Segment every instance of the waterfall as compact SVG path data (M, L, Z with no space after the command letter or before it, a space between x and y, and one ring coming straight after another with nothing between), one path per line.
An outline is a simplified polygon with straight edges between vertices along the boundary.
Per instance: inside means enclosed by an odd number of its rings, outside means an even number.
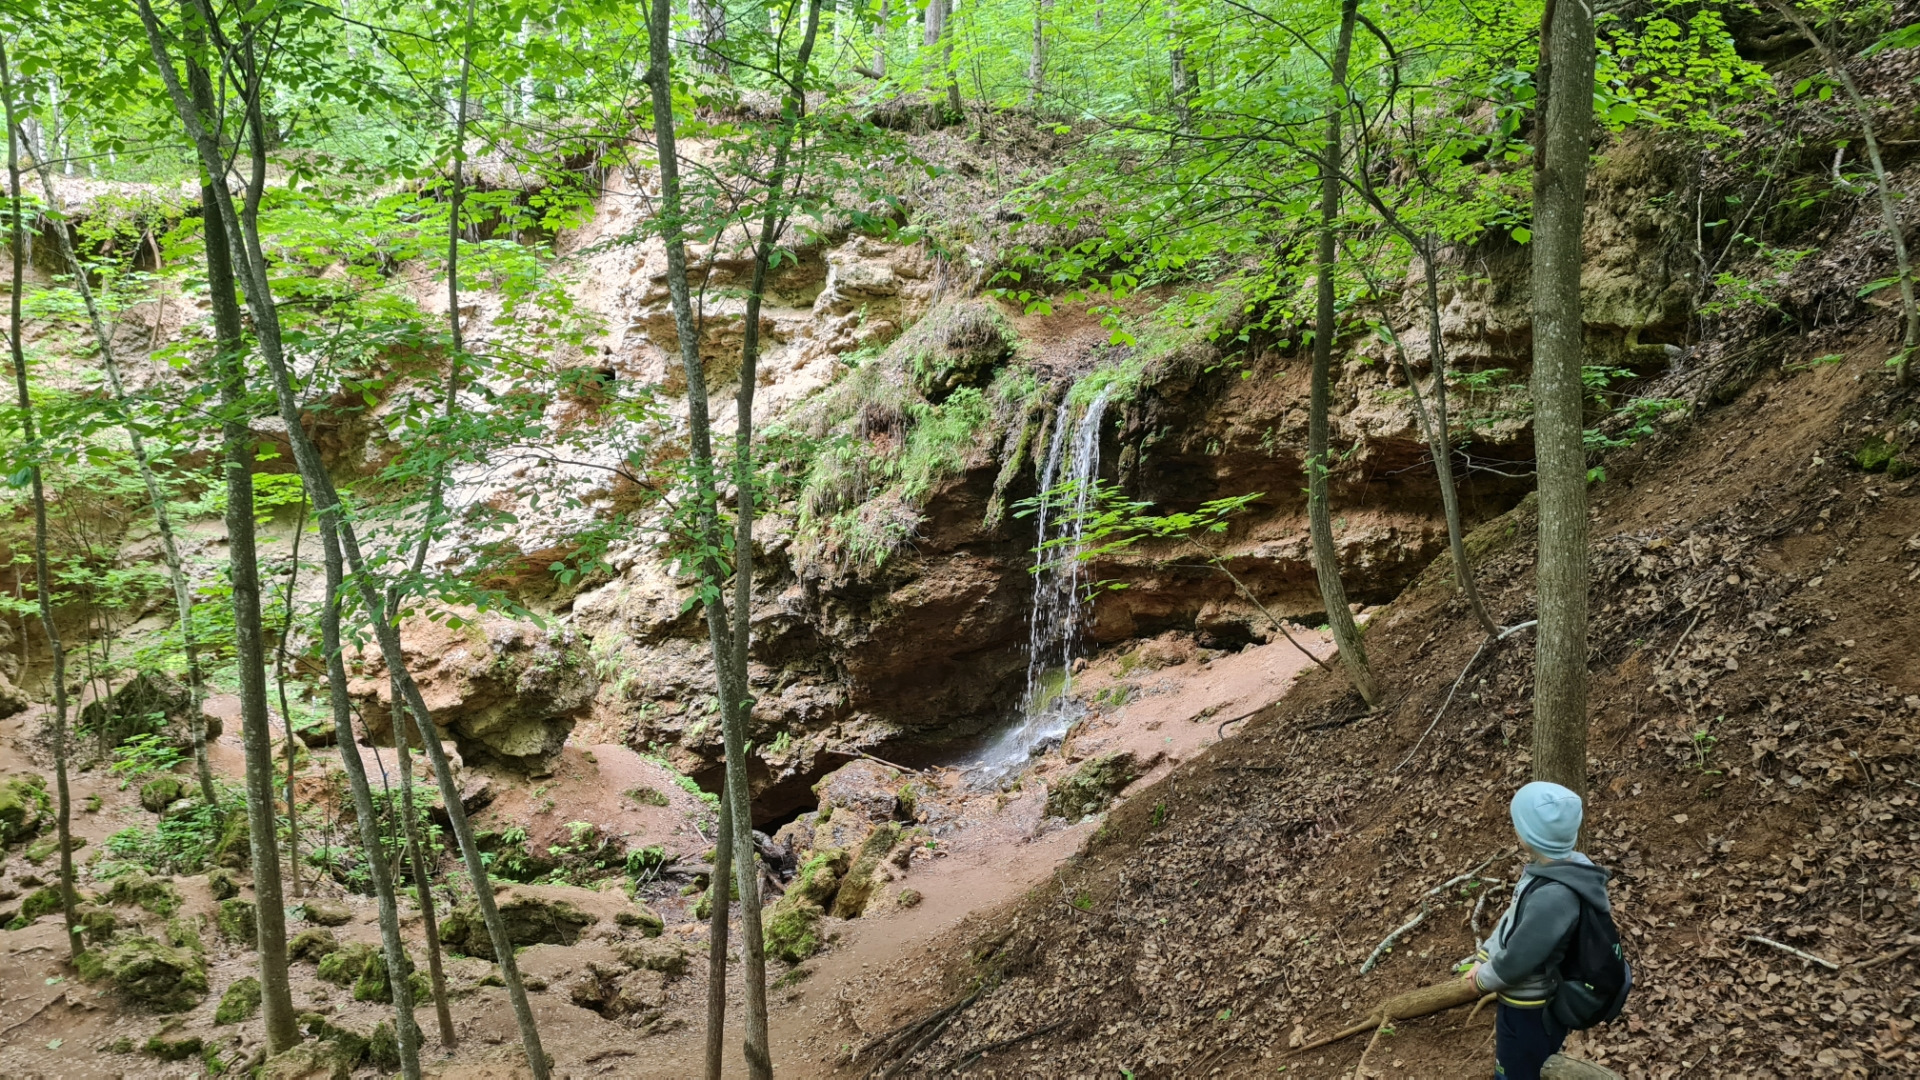
M1033 604L1031 609L1027 682L1018 720L995 740L986 753L984 764L1003 773L1019 768L1035 751L1061 738L1083 710L1071 701L1072 667L1085 615L1085 567L1078 556L1082 550L1084 526L1100 465L1100 432L1110 390L1101 389L1075 424L1070 392L1058 407L1041 474L1037 513Z

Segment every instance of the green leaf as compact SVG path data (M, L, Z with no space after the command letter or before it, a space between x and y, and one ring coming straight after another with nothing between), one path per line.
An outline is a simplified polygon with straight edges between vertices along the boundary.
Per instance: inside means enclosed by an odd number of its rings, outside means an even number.
M1519 244L1527 244L1531 239L1532 234L1530 229L1523 226L1515 226L1510 230L1510 234L1513 240Z

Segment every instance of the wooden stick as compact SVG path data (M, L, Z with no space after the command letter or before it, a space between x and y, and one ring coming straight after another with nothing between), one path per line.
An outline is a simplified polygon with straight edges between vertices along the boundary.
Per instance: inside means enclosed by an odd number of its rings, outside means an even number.
M1488 993L1479 1000L1475 1005L1462 1025L1462 1029L1470 1025L1480 1010L1489 1003L1495 1001L1498 993Z
M1354 1073L1355 1080L1366 1080L1365 1063L1368 1057L1392 1022L1391 1016L1383 1018L1375 1030L1372 1038L1362 1052L1355 1066Z
M1854 965L1856 970L1869 970L1900 959L1905 956L1916 947L1912 944L1907 944L1870 960L1860 962Z
M1423 904L1420 910L1411 920L1392 932L1376 946L1372 953L1360 969L1360 974L1366 974L1375 966L1384 953L1388 951L1397 939L1423 922L1430 910L1429 905Z
M1767 945L1797 957L1817 964L1834 971L1840 970L1841 965L1769 938L1757 935L1748 935L1745 940Z

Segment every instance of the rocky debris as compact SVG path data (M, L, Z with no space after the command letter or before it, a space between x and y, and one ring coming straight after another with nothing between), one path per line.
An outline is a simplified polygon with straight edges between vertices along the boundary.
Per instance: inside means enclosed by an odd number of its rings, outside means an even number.
M26 859L29 863L37 865L47 860L58 852L60 846L57 836L48 835L29 845L24 853ZM70 833L67 846L69 852L76 851L86 846L88 842L86 837Z
M193 1007L208 991L205 963L198 949L188 946L172 945L145 935L122 935L103 959L103 970L119 991L127 997L162 1012L181 1012Z
M141 786L139 793L139 800L142 807L153 814L163 814L171 804L187 794L187 787L179 777L168 774L153 778Z
M599 918L582 910L564 896L569 890L555 887L515 886L496 899L508 938L516 947L535 944L571 945L578 941L582 931ZM492 943L476 903L468 902L453 909L440 924L440 941L455 951L487 959L496 959Z
M110 904L137 906L163 917L172 915L182 904L183 898L179 890L170 879L154 877L140 871L131 871L113 879L102 899Z
M36 835L45 824L51 821L51 799L47 792L45 779L37 774L28 774L9 778L0 785L0 844L10 844Z
M819 802L820 821L844 812L872 825L891 820L901 808L900 792L903 786L899 771L866 759L856 759L830 773L816 784L814 789Z
M214 1023L222 1025L239 1023L252 1018L260 1009L262 998L262 987L257 977L244 976L235 980L223 994L214 1016Z
M336 927L345 925L352 920L352 910L342 901L320 898L308 898L301 903L304 917L307 921L323 927Z
M621 961L631 967L659 972L670 979L686 975L689 970L691 951L687 945L677 941L658 938L649 938L636 942L623 942L616 945L615 950Z
M648 906L636 902L631 906L617 911L613 919L618 926L640 930L646 937L658 938L664 931L665 923L661 916Z
M289 960L307 960L317 963L330 954L340 949L341 945L333 931L323 927L310 927L295 934L288 944Z
M1069 777L1048 791L1046 810L1047 815L1077 820L1105 810L1119 793L1141 775L1137 761L1131 753L1119 752L1088 759Z
M400 1049L393 1022L389 1020L381 1020L367 1039L366 1059L369 1063L384 1072L397 1069L401 1063ZM417 1024L409 1023L408 1036L413 1049L417 1053L423 1038L422 1033Z
M577 720L590 706L599 686L585 651L567 630L548 631L494 614L467 615L458 628L422 617L409 618L401 627L402 651L438 726L455 742L464 761L489 761L536 775L545 775ZM390 685L379 649L369 646L358 653L351 693L362 703L370 740L390 744L393 740Z
M569 1000L610 1020L623 1020L635 1026L643 1026L660 1018L660 1011L667 1005L666 974L650 968L631 968L596 960L587 962L587 970L567 985Z
M467 774L459 778L460 799L464 811L470 816L493 802L496 792L492 778L483 775ZM451 820L447 807L435 798L428 807L429 818L446 830L451 830Z
M216 923L222 933L229 941L247 948L255 947L257 935L257 922L255 905L252 901L236 896L220 902L216 910Z

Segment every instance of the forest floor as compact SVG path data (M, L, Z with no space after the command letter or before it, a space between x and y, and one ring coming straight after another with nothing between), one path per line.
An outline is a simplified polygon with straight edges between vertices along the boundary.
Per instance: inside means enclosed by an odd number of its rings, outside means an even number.
M1075 824L1044 816L1046 787L1092 756L1132 754L1143 775L1129 790L1144 789L1217 740L1221 723L1243 716L1286 692L1311 661L1284 640L1231 653L1198 649L1183 635L1171 634L1096 657L1075 676L1074 692L1094 705L1061 746L1040 757L1011 790L991 783L962 763L919 773L939 810L938 855L915 860L899 879L922 896L913 907L883 906L856 920L827 919L828 948L794 970L776 962L773 974L789 976L771 997L774 1052L782 1076L824 1076L839 1073L851 1048L905 1020L916 999L899 994L898 972L933 970L947 944L970 932L970 921L1016 902L1073 858L1098 827L1097 817ZM251 944L228 941L215 928L215 903L204 874L175 878L185 900L177 914L201 926L212 993L188 1012L165 1017L119 1001L106 987L82 985L65 970L65 937L57 914L0 939L0 1074L23 1076L128 1076L186 1078L206 1073L200 1058L167 1064L139 1051L149 1037L200 1038L229 1062L250 1060L265 1038L260 1019L218 1025L213 1015L224 987L257 967ZM543 887L599 919L576 944L528 946L519 957L546 1047L562 1076L685 1077L700 1056L707 985L704 957L706 926L670 881L650 886L641 898L667 922L664 938L683 945L692 961L688 974L667 981L644 1029L607 1019L571 1001L568 989L592 964L613 962L618 946L640 936L612 918L627 902L617 877L600 888ZM620 745L569 746L551 776L535 781L491 778L496 795L474 818L483 829L524 828L534 847L565 840L567 822L589 820L634 847L658 843L684 863L697 863L710 842L711 816L664 768ZM437 1053L430 1002L416 1014L430 1036L423 1062L433 1076L524 1076L513 1017L502 989L480 985L494 965L469 957L448 957L451 1010L462 1044L454 1054ZM154 820L139 804L137 787L95 768L73 778L75 807L98 795L99 809L73 815L83 866L115 831ZM390 1006L353 1001L351 990L321 981L312 961L292 965L295 1009L324 1012L332 1023L364 1032L391 1015ZM346 903L350 920L334 930L341 942L379 945L377 914L371 899L308 875L307 894ZM207 704L226 729L209 747L216 774L237 785L243 768L236 699L217 696ZM10 765L44 757L38 708L0 723ZM0 889L30 890L54 868L17 859L0 871ZM338 751L324 747L301 772L302 795L325 804L323 771ZM374 783L398 784L392 750L361 747L360 753ZM416 945L423 932L417 907L403 899L403 935ZM302 841L344 843L344 825L332 820ZM670 795L665 807L638 802L625 794L643 786ZM1331 651L1324 634L1295 633L1323 658ZM309 927L295 900L289 935ZM736 983L729 1017L737 1023L743 1003ZM123 918L157 921L133 909L116 908ZM735 1058L740 1032L730 1025L730 1055Z
M1811 341L1724 406L1704 410L1608 463L1609 480L1593 489L1589 854L1614 872L1611 892L1637 982L1624 1018L1573 1039L1568 1050L1633 1077L1913 1075L1920 966L1920 667L1920 480L1859 471L1852 454L1888 431L1909 442L1920 406L1885 380L1886 325ZM1116 809L1051 882L937 950L938 961L892 974L898 1016L928 1021L870 1043L848 1076L892 1060L901 1075L1040 1076L1351 1076L1361 1064L1365 1036L1292 1057L1289 1049L1345 1026L1387 995L1442 980L1498 915L1519 865L1505 805L1530 774L1531 633L1486 650L1441 561L1370 622L1367 645L1388 702L1370 715L1337 678L1314 671L1272 708ZM1472 1076L1491 1070L1491 1014L1457 1011L1396 1025L1364 1061L1371 1076ZM1530 501L1474 533L1470 546L1489 607L1505 626L1531 619L1535 521ZM1419 917L1369 973L1360 969L1386 937Z

